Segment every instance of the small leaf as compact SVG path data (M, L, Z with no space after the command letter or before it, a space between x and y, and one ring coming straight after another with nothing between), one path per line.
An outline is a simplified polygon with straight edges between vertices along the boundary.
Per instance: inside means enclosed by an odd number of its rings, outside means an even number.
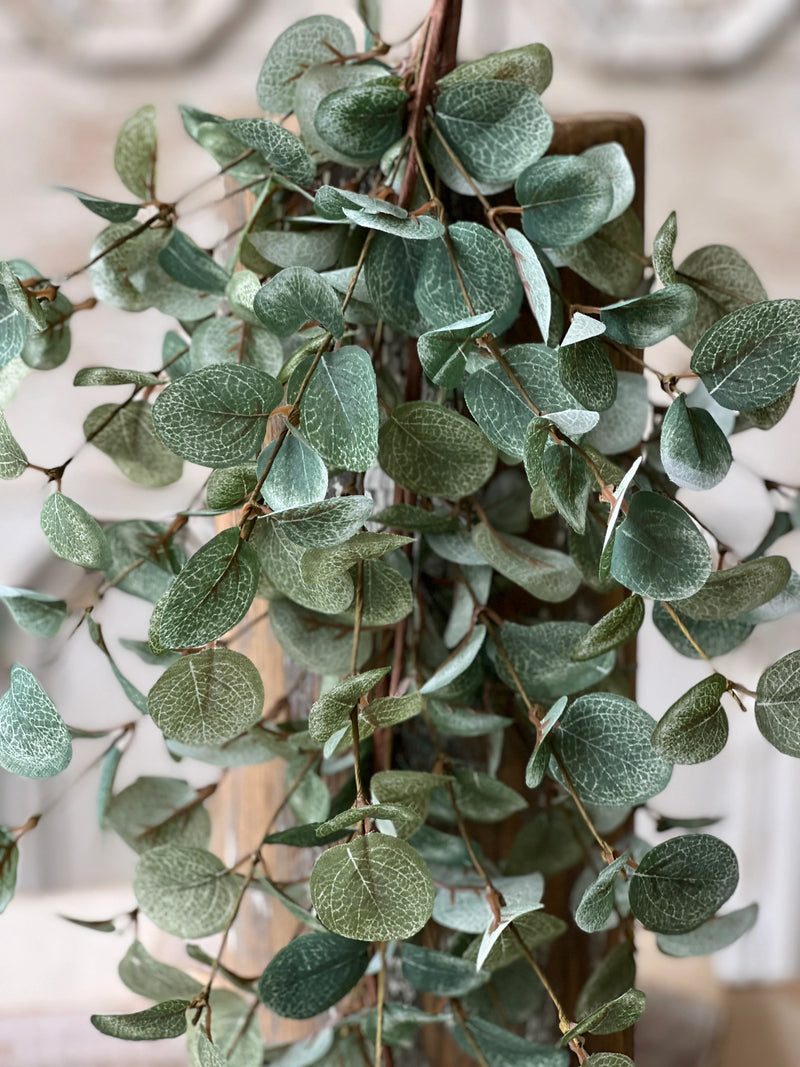
M371 515L373 503L371 497L354 495L333 498L273 513L270 517L270 522L279 522L286 535L297 545L307 548L325 548L340 544L356 534Z
M186 1032L187 1025L186 1012L189 1006L189 1000L170 1000L135 1013L124 1015L93 1015L89 1018L93 1026L103 1034L126 1040L157 1040L177 1037Z
M111 403L101 405L90 412L83 424L84 435L94 446L110 457L125 476L135 483L153 488L157 488L172 484L180 478L183 470L183 461L166 447L156 433L150 404L144 401L134 401L121 408Z
M800 300L783 299L752 304L730 312L708 329L696 346L691 361L691 370L700 376L710 395L724 407L746 412L765 407L777 400L796 384L800 373Z
M12 303L9 299L5 288L0 284L0 368L6 367L19 357L25 346L27 328L25 317Z
M383 154L402 134L402 111L409 98L407 93L398 87L388 84L366 85L335 90L321 100L314 114L314 127L322 140L332 145L337 151L365 163L378 162Z
M698 310L694 322L681 333L681 339L689 348L694 348L699 340L714 323L726 314L744 306L767 300L767 293L752 267L735 249L724 245L712 245L702 247L689 255L674 272L673 280L688 284L695 290L698 298Z
M169 667L150 690L146 704L151 717L167 738L194 745L213 745L229 740L245 731L261 717L264 701L264 688L258 670L245 655L225 648L214 648L182 657Z
M574 344L563 344L558 351L558 372L563 385L581 404L590 409L601 412L610 408L616 398L617 390L617 379L615 370L602 344L592 337Z
M467 355L473 346L469 343L484 332L493 316L493 312L489 311L482 314L462 319L447 326L421 334L418 341L418 354L426 375L430 381L443 388L455 388L461 383L466 365Z
M490 823L500 822L516 812L527 809L527 801L517 792L509 786L488 774L466 767L456 767L454 771L455 780L453 784L453 790L457 809L465 819Z
M468 961L451 954L407 943L403 946L402 959L403 977L418 991L441 996L456 997L466 995L489 981L489 975L479 971Z
M67 615L67 604L62 600L39 593L35 591L0 585L0 598L6 606L17 624L26 631L40 637L52 637L58 632Z
M490 477L496 462L495 449L476 425L450 408L423 401L404 403L396 408L379 433L379 461L382 468L394 481L413 492L456 500L473 493Z
M492 54L470 62L460 64L438 80L437 84L442 88L489 79L506 80L524 85L540 94L549 86L552 76L552 57L548 48L539 42Z
M364 941L386 941L411 937L427 923L433 910L434 888L429 870L416 851L403 841L375 833L357 837L350 843L332 846L319 857L311 874L310 886L312 899L319 918L328 928L342 936Z
M487 931L469 945L465 953L465 958L474 960L480 969L491 972L507 966L526 954L516 934L531 952L554 941L566 931L568 925L561 919L538 909L521 913L512 913L491 932Z
M647 384L643 375L624 371L616 371L617 387L616 397L610 407L601 412L598 425L588 433L584 443L589 444L605 455L617 455L636 447L644 438L650 413L650 406L647 394Z
M283 530L280 524L263 519L257 522L251 541L260 565L262 583L266 582L270 597L277 591L288 596L297 603L315 610L330 614L337 614L347 609L353 600L354 586L352 576L337 570L324 576L310 573L304 566L310 553L321 553L325 556L334 554L344 550L344 546L320 550L314 549L306 550L294 543Z
M764 671L758 681L755 708L756 723L761 734L779 751L792 756L800 756L800 665L800 652L794 651L779 659Z
M69 765L72 755L72 745L69 731L52 702L29 670L19 664L14 664L11 669L10 689L0 698L0 766L11 773L30 778L51 777L60 773Z
M641 595L655 599L679 599L695 593L705 582L711 572L711 556L705 540L689 517L677 504L665 497L649 491L640 491L633 496L626 519L616 530L611 561L611 574L622 584Z
M603 929L613 910L616 878L620 871L626 866L630 853L625 852L602 870L583 894L575 914L575 920L578 927L585 932L595 932Z
M549 255L557 264L568 267L600 291L621 298L631 295L638 285L642 276L643 242L642 224L631 206L617 218L605 223L597 232L582 243L554 248Z
M471 888L442 888L437 891L433 915L435 922L450 929L473 934L482 934L492 923L494 916L486 897L485 887L480 883ZM505 900L504 911L510 914L528 912L542 907L542 898L545 886L543 875L537 871L526 875L510 877L499 877L493 880L493 885Z
M429 329L417 305L415 294L416 281L427 246L424 242L410 241L377 232L371 244L364 268L364 274L368 292L377 311L387 324L393 328L417 337ZM456 313L448 322L462 319L468 311L462 301ZM445 322L436 324L446 326Z
M54 553L59 557L91 570L103 568L108 557L108 546L104 532L94 518L72 499L58 491L46 499L41 512L41 527Z
M203 937L222 930L231 916L238 892L239 879L227 871L224 864L213 854L202 849L171 845L163 845L145 852L139 859L134 876L133 887L139 907L160 929L181 938Z
M145 105L124 122L118 134L114 149L114 166L124 185L136 196L143 200L153 199L155 195L155 173L157 154L157 134L155 108L151 105Z
M379 422L376 381L371 359L363 347L347 345L323 354L310 378L300 403L300 428L309 443L320 455L328 467L356 471L366 471L375 463L378 451L378 430ZM290 395L293 390L294 374L289 384ZM300 367L297 374L305 377Z
M305 267L290 267L280 271L263 286L256 295L253 308L260 321L280 338L289 336L306 324L309 320L317 322L337 339L344 333L345 325L339 299L331 285L312 269Z
M613 198L607 221L618 217L631 205L635 192L635 178L624 149L617 141L590 146L581 153L581 158L590 162L594 168L605 175L611 181Z
M665 286L674 284L677 280L673 259L674 246L677 238L677 219L675 211L672 211L655 235L652 254L653 267L658 280Z
M479 314L494 310L495 316L489 324L493 333L502 334L517 317L522 299L522 288L510 249L502 239L482 225L469 222L457 222L448 227L448 243L443 239L427 242L415 285L415 298L420 310L432 327L442 327L461 319L467 314ZM468 307L464 299L462 282L473 307ZM459 275L452 264L450 248L458 266Z
M630 989L613 1000L597 1007L587 1016L582 1019L570 1030L561 1037L559 1044L566 1045L582 1033L604 1034L615 1033L633 1026L643 1013L646 1005L646 995L637 989Z
M156 431L161 439L171 450L185 459L210 467L232 467L252 459L259 452L265 436L267 421L272 411L281 402L283 390L275 379L252 367L230 364L220 364L195 371L181 377L161 393L153 405L152 416Z
M562 346L579 343L584 340L601 335L605 332L605 325L597 319L576 311L573 315L567 332L561 343Z
M481 523L473 528L473 543L485 559L500 573L538 599L549 602L562 602L574 594L580 583L580 574L569 556L556 550L537 545L511 534L502 534Z
M4 480L11 480L20 476L28 467L27 457L11 433L4 415L0 410L0 477Z
M576 450L566 444L549 439L545 445L541 460L542 472L553 502L561 515L576 532L582 533L585 528L589 496L594 483L593 475L583 458Z
M566 710L552 734L552 743L575 789L583 802L618 807L642 803L659 793L665 788L671 776L673 766L651 749L650 738L656 723L636 702L617 694L595 692L578 697ZM557 765L553 771L560 779L560 771Z
M238 527L221 532L200 548L179 573L167 592L160 614L158 635L165 648L176 649L195 648L223 636L244 617L255 596L259 573L258 555L252 545L240 538Z
M757 921L759 908L758 904L752 904L725 915L713 917L694 930L681 934L658 934L656 940L659 950L668 956L681 957L707 955L728 947L751 930Z
M684 626L710 659L726 654L743 643L753 631L755 623L741 618L711 622L702 622L684 617L676 611ZM667 611L662 603L656 602L653 606L653 622L658 630L681 655L694 659L702 658Z
M313 740L323 743L337 730L349 723L350 715L360 698L368 694L389 671L389 667L372 670L360 675L356 675L340 683L321 696L312 706L309 715L309 731Z
M133 219L139 211L141 205L115 201L99 197L70 188L56 185L57 190L72 194L87 208L95 214L112 223L121 223Z
M413 812L416 819L408 818L394 825L398 837L410 837L423 825L428 815L433 790L447 782L448 778L438 774L415 771L381 771L372 776L370 786L373 795L382 803L397 805Z
M565 1049L555 1048L551 1045L535 1044L509 1031L506 1026L498 1026L473 1014L466 1021L466 1028L473 1041L468 1040L461 1025L456 1028L453 1035L460 1048L474 1059L473 1040L490 1067L568 1067L572 1061L571 1054Z
M164 594L175 576L186 561L185 552L172 540L167 525L143 520L129 520L109 525L105 530L109 551L109 557L104 568L105 577L126 593L154 602Z
M157 1001L176 999L192 1000L201 990L202 986L200 982L175 967L161 963L151 956L140 941L136 940L129 947L118 968L120 978L126 986L135 993Z
M199 801L197 791L184 780L164 777L142 776L110 799L106 815L107 824L136 852L140 854L158 846L178 845L202 848L209 843L211 823L208 813Z
M735 619L765 604L780 593L787 585L792 573L790 564L785 557L776 555L748 560L726 570L713 571L700 589L691 596L675 602L682 615L692 620L707 621Z
M448 657L420 689L421 694L429 694L444 688L463 674L476 658L483 644L486 634L486 628L482 625L477 625L452 654Z
M290 432L284 440L275 458L262 488L262 497L269 507L277 512L322 501L328 488L328 472L321 457L305 440L290 428ZM262 476L277 444L273 442L259 454L257 470L258 478Z
M350 808L332 817L319 825L318 830L318 836L323 838L340 830L349 827L356 827L365 820L381 820L394 823L400 827L413 822L415 831L418 827L412 810L401 805L390 803L385 804L379 803ZM409 836L404 834L398 836Z
M79 370L74 377L73 386L111 386L129 384L144 388L164 384L156 375L136 370L123 369L112 367L86 367Z
M593 658L626 644L633 639L644 621L645 613L643 599L637 594L633 594L606 614L574 647L571 654L573 660L582 661Z
M300 1019L310 1018L330 1008L345 996L362 977L369 961L367 948L363 941L354 941L329 933L311 933L294 939L274 956L260 977L258 985L259 998L268 1009L285 1018Z
M630 880L630 904L633 914L647 929L666 934L683 934L695 929L712 917L734 892L739 878L738 864L734 852L726 843L708 834L695 834L673 838L653 848L645 854Z
M636 975L636 963L633 945L627 940L614 946L592 972L580 991L576 1002L575 1011L579 1018L591 1013L609 1001L617 998L634 986Z
M553 700L596 685L613 670L615 658L612 652L587 661L578 663L572 661L571 652L576 643L590 631L588 625L580 622L553 621L527 626L505 621L500 629L500 642L517 676L528 694L536 699ZM491 659L501 679L510 687L515 688L514 678L493 643L489 648Z
M158 262L165 272L181 284L200 291L224 294L229 280L229 273L211 259L211 255L200 248L186 235L178 229L173 229L167 242L158 253Z
M223 120L223 128L243 144L259 152L269 165L282 177L301 186L306 186L313 180L316 168L313 161L298 137L279 124L265 118L243 118L232 120Z
M549 283L541 262L532 245L520 231L510 228L504 236L512 251L526 298L543 338L546 343L549 337L552 308L552 301Z
M611 180L588 160L580 156L552 155L533 163L518 176L515 187L515 195L523 208L522 221L524 233L535 243L548 247L575 245L592 236L608 221L614 199Z
M552 138L552 121L543 106L537 92L515 81L493 79L465 82L445 89L439 96L436 107L436 119L441 132L469 174L480 181L491 183L512 183L526 167L544 154Z
M280 34L273 43L265 59L258 78L256 92L259 106L269 113L281 115L293 109L298 76L307 68L333 59L338 53L344 56L352 55L356 50L355 40L349 27L340 20L327 15L315 15L295 22Z
M302 607L286 599L275 599L270 602L270 628L284 650L299 666L316 673L340 676L349 670L353 640L351 629L334 618ZM358 665L363 664L369 655L372 647L371 635L362 632L357 659Z
M607 335L618 342L636 348L646 348L680 332L692 323L697 311L697 299L693 289L684 284L674 284L637 298L601 308L600 320L606 327Z
M0 915L4 912L13 897L16 886L18 859L18 849L13 836L7 827L0 826Z
M661 461L666 473L677 485L695 490L711 489L724 478L732 463L732 453L727 438L711 414L703 409L687 407L685 396L679 395L668 408L663 421L661 437Z

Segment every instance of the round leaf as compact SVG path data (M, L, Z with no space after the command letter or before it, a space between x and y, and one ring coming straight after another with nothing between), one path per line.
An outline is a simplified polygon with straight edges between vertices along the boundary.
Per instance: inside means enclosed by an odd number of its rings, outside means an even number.
M213 854L202 849L172 845L163 845L148 851L140 857L134 874L133 887L139 907L159 928L177 937L186 938L204 937L222 930L230 918L238 894L239 878L227 872L224 864Z
M58 490L46 499L41 512L41 527L54 553L60 557L88 569L102 569L108 557L108 546L104 532L95 519L76 502Z
M727 438L711 414L703 409L687 407L685 396L681 395L675 399L666 412L662 426L660 452L662 464L666 473L677 485L694 490L704 490L712 488L724 478L732 463L732 453Z
M0 767L14 774L30 778L53 777L68 767L72 756L72 746L70 732L50 699L29 670L19 664L14 664L11 669L10 689L0 698Z
M743 908L725 915L713 917L692 931L682 934L659 934L656 939L659 950L667 955L678 957L685 957L706 955L726 948L752 929L758 917L759 904L751 904Z
M593 235L609 219L614 199L613 187L608 177L588 160L579 156L553 155L534 163L519 175L515 188L516 197L523 209L522 221L525 234L535 243L548 247L578 244Z
M800 756L800 651L795 651L781 658L763 672L758 682L755 706L756 723L763 736L776 748L787 755Z
M259 106L266 112L281 115L293 109L298 76L309 67L330 61L337 52L345 56L353 54L356 48L352 32L345 22L327 15L316 15L296 21L280 34L273 43L265 59L258 77L256 93Z
M283 1017L297 1019L311 1018L333 1006L353 988L363 975L369 961L369 955L364 941L353 941L331 933L311 933L294 939L274 956L258 980L258 992L261 1002L270 1010Z

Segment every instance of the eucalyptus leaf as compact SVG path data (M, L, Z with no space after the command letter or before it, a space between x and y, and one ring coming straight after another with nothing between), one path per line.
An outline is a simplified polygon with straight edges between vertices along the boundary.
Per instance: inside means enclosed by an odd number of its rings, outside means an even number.
M408 99L408 94L396 85L383 84L367 85L338 89L323 98L315 111L313 120L315 129L322 140L332 145L337 151L362 163L378 162L385 151L402 135L402 110Z
M711 414L705 410L687 407L685 396L679 395L669 407L663 419L661 438L661 461L666 473L677 485L694 490L711 489L725 477L733 460L731 449L726 437Z
M14 774L30 778L51 777L60 773L69 765L72 755L72 745L69 731L49 697L30 671L16 662L11 668L10 687L0 699L0 767Z
M63 600L30 590L0 585L0 598L8 609L16 623L26 631L40 637L54 637L67 617L67 605Z
M426 332L419 337L417 349L420 361L427 376L431 382L444 388L454 388L460 385L464 372L471 341L484 332L493 316L493 312L489 311L482 314L462 319L445 327Z
M374 464L378 453L378 408L375 376L370 357L362 347L347 345L322 355L308 382L300 404L300 428L308 442L320 455L328 467L365 472Z
M83 429L86 437L94 446L111 458L123 474L135 483L153 488L157 488L172 484L180 478L183 471L183 461L163 444L155 429L150 404L144 401L134 401L121 408L113 404L105 404L93 409L84 421Z
M438 85L443 88L489 79L506 80L524 85L540 94L549 86L552 76L552 57L548 48L539 42L491 54L468 63L461 63L438 80Z
M389 667L375 669L360 675L356 675L340 683L321 696L312 706L309 713L309 730L312 738L319 742L324 742L338 729L348 724L352 712L360 698L368 694L389 671Z
M321 457L300 435L290 430L273 461L261 491L263 499L273 511L279 512L323 500L328 486L328 472ZM276 442L271 442L258 457L257 472L260 480L277 446Z
M16 885L18 860L19 856L17 844L12 834L7 827L0 826L0 915L4 912L13 897Z
M260 321L279 337L288 337L310 320L317 322L337 339L343 335L345 326L339 299L331 285L313 270L307 267L294 266L281 270L263 286L256 295L253 308Z
M800 652L794 651L784 656L766 668L759 679L755 704L755 716L759 731L776 748L787 755L800 756L800 674Z
M643 242L642 225L633 208L629 207L622 215L606 223L592 236L578 244L560 246L552 250L552 256L558 264L568 267L600 291L621 298L630 296L638 286L642 276Z
M155 108L151 105L145 105L124 122L118 133L114 149L114 167L124 185L136 196L143 200L152 199L155 195L155 173L157 153L157 134Z
M158 261L163 270L171 277L183 285L206 292L225 293L229 277L228 272L218 265L207 252L200 248L186 235L178 229L173 229L169 239L158 255Z
M4 480L12 480L24 473L28 466L27 457L11 433L4 415L0 411L0 477Z
M427 247L426 242L410 241L384 233L376 233L371 243L364 267L364 275L370 298L381 318L392 328L417 336L430 329L418 306L415 291L417 278ZM445 322L436 323L437 326L445 326L454 321L463 319L468 311L462 301L458 306L454 315Z
M558 371L563 386L585 407L600 412L606 411L615 402L617 391L617 379L615 370L602 344L592 337L574 344L563 344L558 353Z
M620 343L636 348L645 348L656 344L670 336L677 334L692 323L697 313L697 298L693 289L685 284L673 284L640 297L601 308L600 319L605 326L607 335Z
M721 950L732 944L752 929L758 918L759 908L757 904L751 904L736 911L713 917L692 931L680 934L658 934L656 939L658 947L662 953L675 957L685 957L705 955Z
M177 845L204 848L209 842L211 825L208 813L199 801L197 791L184 780L166 777L142 776L110 799L106 814L106 822L133 850L140 854L157 847Z
M726 654L743 643L753 631L755 624L746 618L739 618L709 622L705 622L683 617L679 611L672 607L683 625L691 635L694 641L710 659ZM702 659L700 655L662 603L653 604L653 622L658 630L680 654L692 659Z
M354 941L329 933L311 933L294 939L274 956L260 977L258 985L259 1000L271 1011L283 1017L298 1019L310 1018L328 1009L339 1001L357 984L367 967L369 956L363 941Z
M108 557L108 545L104 532L95 519L78 503L58 490L46 499L41 511L40 524L53 552L60 557L90 570L103 569Z
M470 1016L466 1021L466 1028L473 1041L468 1040L461 1025L454 1030L454 1038L461 1049L474 1058L474 1050L472 1042L476 1044L489 1067L569 1067L572 1055L565 1049L555 1048L551 1045L535 1044L501 1026L496 1025L478 1017Z
M562 602L574 594L580 583L580 574L569 556L554 549L536 545L528 541L510 534L501 534L482 523L473 528L473 542L483 557L501 574L536 598L548 602Z
M484 985L489 981L489 975L478 971L469 961L447 953L407 943L403 948L402 960L403 976L416 990L440 996L463 996Z
M534 247L519 230L511 228L505 233L505 238L512 250L517 270L519 274L525 296L539 328L542 338L546 343L549 338L552 309L552 301L549 283L543 267Z
M789 561L783 556L775 555L744 561L726 570L717 570L712 572L702 587L693 595L677 601L675 605L682 615L690 619L708 622L722 620L733 620L765 604L776 596L786 587L792 573Z
M527 167L517 178L514 193L523 209L522 222L524 233L534 242L547 247L576 245L595 234L609 219L614 201L614 192L610 179L587 159L579 156L551 155Z
M728 313L744 306L767 300L767 293L751 265L733 248L723 245L709 245L694 251L675 268L673 281L678 281L689 285L695 290L698 300L697 314L692 324L681 332L681 340L693 349L705 332L718 320Z
M586 635L577 642L570 655L573 660L581 661L594 658L606 652L626 644L633 639L644 621L645 613L643 599L637 594L632 594L615 607L593 626Z
M223 120L224 128L244 145L257 151L280 176L301 186L308 185L313 179L316 168L313 161L298 137L278 123L265 118L245 118L232 120Z
M554 621L527 626L505 621L499 631L500 643L516 674L529 696L536 699L553 700L594 686L613 670L615 656L610 652L580 663L571 660L572 649L591 629L586 623L566 621ZM489 647L490 657L501 679L511 687L515 687L514 678L497 648L492 643Z
M329 62L337 52L345 56L355 53L356 47L352 32L345 22L327 15L316 15L296 21L277 37L269 50L259 74L256 91L259 106L265 111L281 115L293 109L298 76L307 68L316 64Z
M595 932L603 929L614 907L614 890L617 876L626 866L630 854L625 852L602 870L583 894L575 914L575 921L579 928L586 932Z
M118 968L119 975L124 984L135 993L157 1001L176 999L191 1000L202 990L202 984L176 967L161 963L153 958L140 941L135 940L130 945Z
M138 1012L126 1015L93 1015L89 1018L93 1026L103 1034L126 1040L157 1040L181 1036L186 1030L187 1025L186 1012L189 1006L189 1000L169 1000Z
M221 931L231 917L238 892L238 880L215 855L202 849L170 844L150 849L140 857L134 874L133 887L139 907L160 929L177 937L186 938L202 937Z

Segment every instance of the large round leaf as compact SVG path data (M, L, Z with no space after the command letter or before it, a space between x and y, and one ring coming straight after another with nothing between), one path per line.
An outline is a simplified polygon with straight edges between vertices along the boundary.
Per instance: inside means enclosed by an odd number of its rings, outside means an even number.
M203 937L221 931L231 917L239 889L239 877L227 872L224 864L213 854L202 849L172 845L163 845L145 852L140 858L134 876L133 887L140 909L161 929L181 939Z
M609 219L614 199L613 187L608 177L588 160L577 156L553 155L534 163L518 177L515 188L517 199L524 209L522 219L524 232L535 243L546 246L574 245L589 238Z
M645 927L658 933L679 934L693 930L712 917L734 892L739 878L738 864L733 850L724 842L709 834L696 834L674 838L657 846L646 853L630 880L630 904L633 914Z
M310 884L312 900L318 916L327 928L341 936L364 941L385 941L409 938L423 927L433 913L434 887L430 872L418 853L403 840L373 833L355 838L352 842L331 847L319 857L312 872Z

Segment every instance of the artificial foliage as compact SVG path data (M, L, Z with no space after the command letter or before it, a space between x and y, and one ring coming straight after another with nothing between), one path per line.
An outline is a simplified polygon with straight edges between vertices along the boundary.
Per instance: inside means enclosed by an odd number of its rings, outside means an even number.
M541 99L552 77L550 52L536 43L456 66L458 3L436 0L408 56L383 44L372 5L360 5L363 41L341 19L317 15L291 25L272 43L257 82L257 105L268 117L225 118L184 106L185 131L212 157L242 218L216 250L202 249L183 228L183 203L159 200L157 116L144 106L120 129L113 162L130 195L121 201L67 189L104 221L85 264L60 284L20 258L0 264L0 390L7 404L25 374L76 359L75 387L98 390L84 437L136 485L169 487L188 462L207 468L205 499L164 522L143 514L108 524L72 498L70 463L31 463L36 435L0 415L0 476L44 478L41 527L55 555L90 573L95 596L71 619L65 602L34 589L0 588L14 623L45 640L84 626L138 713L132 722L88 733L68 726L27 666L14 664L0 707L0 767L29 778L67 774L73 750L98 746L98 821L137 852L132 908L187 945L186 970L157 961L135 935L119 967L123 982L155 1003L131 1015L94 1014L100 1032L126 1040L183 1039L193 1067L388 1064L432 1025L448 1028L459 1050L481 1065L632 1065L619 1038L643 1013L646 997L635 987L634 926L656 931L662 952L683 957L724 948L754 925L757 907L724 911L738 881L737 858L702 817L684 823L656 813L674 763L700 764L722 750L735 704L750 711L751 728L782 752L800 756L800 651L766 667L754 694L713 664L761 625L800 610L800 578L770 544L792 524L783 510L754 555L739 560L687 506L683 490L710 491L732 467L731 433L772 426L785 414L800 373L800 300L769 300L750 265L730 247L707 245L675 265L676 216L669 216L645 254L632 168L620 143L599 143L576 155L549 153L555 127ZM215 776L271 761L285 766L285 794L257 849L229 866L209 849L212 784L198 791L182 778L181 761L201 761ZM166 315L163 349L136 368L84 367L70 351L70 318L100 301L130 314L154 307ZM665 642L709 669L658 722L633 699L631 645L649 609ZM296 933L255 978L236 973L229 942L247 895L265 896ZM316 700L266 706L261 670L233 645L250 626L268 626L299 673L317 677ZM152 603L150 629L123 642L154 670L146 694L125 678L102 631L109 589ZM114 784L132 731L161 730L175 774ZM577 998L566 1004L547 973L578 937L591 938L593 965ZM35 814L21 827L0 827L0 910L11 904L22 840L39 822ZM315 1023L298 1045L262 1045L257 1009ZM662 375L644 350L674 334L686 345L686 373ZM310 855L310 879L279 880L270 867L275 844ZM565 279L579 277L601 294L596 304L575 304ZM103 934L128 929L121 918L80 921ZM569 901L560 912L551 888L569 872ZM633 831L633 811L653 812L644 840ZM645 377L661 380L663 407L649 403ZM104 387L129 387L123 401L103 402Z

